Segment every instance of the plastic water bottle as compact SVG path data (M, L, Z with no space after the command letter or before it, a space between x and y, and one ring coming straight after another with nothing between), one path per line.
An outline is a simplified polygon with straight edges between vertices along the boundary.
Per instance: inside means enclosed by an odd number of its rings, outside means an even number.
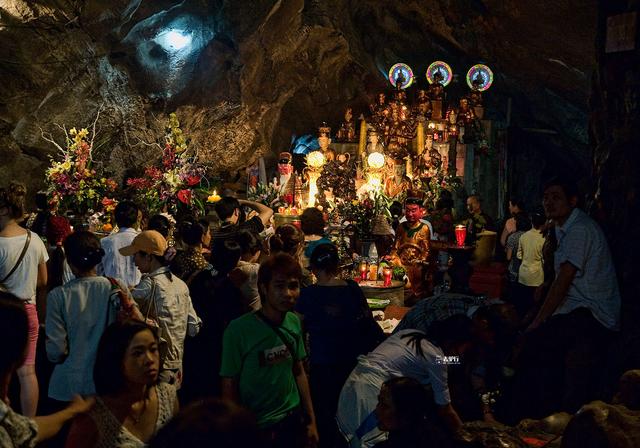
M377 249L375 244L371 244L368 254L368 258L372 259L377 261L378 257Z

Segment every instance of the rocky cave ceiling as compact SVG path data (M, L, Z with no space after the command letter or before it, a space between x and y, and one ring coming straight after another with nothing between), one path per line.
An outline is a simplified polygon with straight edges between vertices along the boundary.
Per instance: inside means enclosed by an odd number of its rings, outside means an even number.
M468 67L481 61L493 67L495 84L485 97L488 117L505 122L509 97L512 101L511 122L518 127L545 130L545 145L562 149L563 157L585 169L589 164L587 115L591 73L595 65L596 1L574 2L563 0L533 2L517 0L306 0L185 0L181 2L161 0L0 0L0 177L3 181L16 176L32 179L28 183L37 188L54 147L41 138L41 129L62 140L59 125L82 127L92 124L100 108L95 153L118 175L159 155L151 143L160 140L165 116L175 110L200 157L215 173L235 173L260 156L288 149L291 135L312 133L323 120L336 129L347 105L353 105L356 115L365 109L373 94L386 88L385 71L397 61L409 63L424 86L424 73L429 63L440 58L450 63L458 77L447 89L454 97L466 90L464 75Z

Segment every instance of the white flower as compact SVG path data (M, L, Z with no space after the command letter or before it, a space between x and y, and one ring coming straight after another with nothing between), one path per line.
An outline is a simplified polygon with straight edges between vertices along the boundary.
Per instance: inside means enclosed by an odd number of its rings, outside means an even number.
M166 183L173 188L177 188L181 183L181 180L178 174L174 173L176 172L168 171L170 172L164 173L163 178Z

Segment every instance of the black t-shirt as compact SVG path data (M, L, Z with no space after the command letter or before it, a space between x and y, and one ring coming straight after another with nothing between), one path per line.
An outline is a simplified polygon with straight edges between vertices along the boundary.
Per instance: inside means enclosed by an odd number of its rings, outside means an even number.
M355 361L356 357L363 352L367 341L362 341L363 337L373 337L371 344L375 345L376 339L382 336L382 331L373 318L363 293L355 282L348 280L346 286L323 286L313 285L302 289L295 309L304 316L304 325L310 336L310 359L312 364L330 364L348 361ZM377 335L370 329L378 330Z
M187 402L199 398L220 395L218 373L220 369L222 352L222 341L223 333L230 321L241 316L245 311L240 290L233 285L226 275L220 275L213 267L208 267L195 276L189 286L190 295L195 311L202 320L202 330L194 337L186 338L185 343L183 362L184 380L181 392L181 399Z

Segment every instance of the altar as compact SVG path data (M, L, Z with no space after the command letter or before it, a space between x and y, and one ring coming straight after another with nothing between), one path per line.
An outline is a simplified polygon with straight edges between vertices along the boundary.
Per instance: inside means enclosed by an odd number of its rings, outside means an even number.
M432 255L427 244L414 244L413 230L405 230L406 238L398 247L398 221L409 200L423 211L410 225L417 229L427 219L430 225L422 239L436 239L444 243L454 241L453 223L466 213L464 202L468 194L478 194L486 199L487 210L495 216L499 207L501 177L494 147L494 123L484 117L483 95L493 84L493 72L484 64L473 65L465 75L469 91L458 98L446 95L445 90L453 79L453 69L444 61L434 61L426 71L427 88L411 89L416 77L408 64L394 64L389 71L390 92L379 92L365 111L355 119L353 108L346 108L343 122L334 130L325 122L318 127L317 147L311 147L303 157L303 165L293 164L294 156L285 152L280 154L277 174L268 185L252 171L248 179L249 200L268 199L268 204L276 210L275 226L287 223L299 226L299 216L306 207L316 207L322 211L329 227L334 229L331 238L339 249L343 264L352 266L351 277L361 262L374 265L383 260L404 271L403 275L394 276L398 284L392 288L377 288L378 277L360 285L368 298L389 297L395 305L403 306L402 285L412 283L433 282L434 272L446 271L450 262L438 260L436 244ZM424 290L414 285L414 295L422 294Z

